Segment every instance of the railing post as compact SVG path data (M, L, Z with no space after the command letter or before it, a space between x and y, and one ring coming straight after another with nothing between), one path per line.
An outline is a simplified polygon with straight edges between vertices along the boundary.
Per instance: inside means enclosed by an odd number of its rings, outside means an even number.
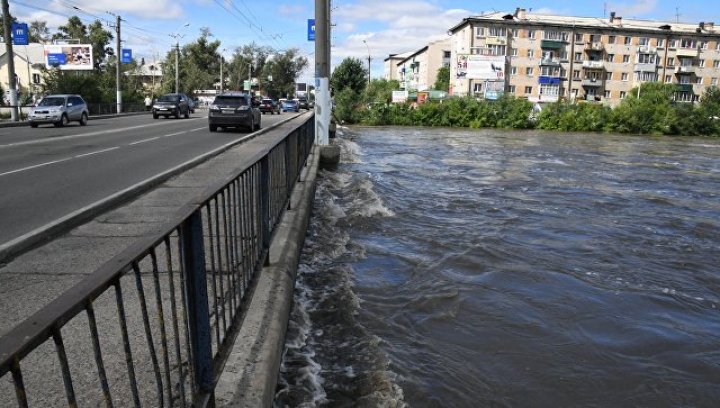
M181 242L181 254L184 270L186 274L186 292L192 360L194 371L194 380L198 394L197 398L206 398L210 396L210 405L213 406L213 365L211 349L211 331L210 327L204 244L201 210L197 210L182 223L180 236Z
M268 265L269 259L270 235L270 173L270 164L269 162L270 154L268 154L260 160L260 215L261 219L260 222L263 250L267 254L263 264Z

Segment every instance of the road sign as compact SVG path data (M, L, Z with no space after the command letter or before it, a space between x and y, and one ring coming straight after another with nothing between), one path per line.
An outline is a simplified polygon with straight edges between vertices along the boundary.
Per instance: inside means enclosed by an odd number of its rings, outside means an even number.
M122 49L121 52L121 63L131 63L132 61L132 50L130 49Z
M307 33L308 37L308 41L315 41L315 19L308 19L308 28Z
M13 45L29 45L29 31L27 23L12 23L12 35Z

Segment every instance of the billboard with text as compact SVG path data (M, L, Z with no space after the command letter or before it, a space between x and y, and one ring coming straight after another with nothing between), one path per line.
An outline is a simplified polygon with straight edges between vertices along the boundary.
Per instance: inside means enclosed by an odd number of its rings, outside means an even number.
M44 45L44 55L47 68L52 68L56 67L62 70L92 70L94 66L93 61L92 46L87 44L66 44L62 45Z
M456 69L456 78L488 80L504 80L505 56L493 56L465 54L460 54L457 56Z

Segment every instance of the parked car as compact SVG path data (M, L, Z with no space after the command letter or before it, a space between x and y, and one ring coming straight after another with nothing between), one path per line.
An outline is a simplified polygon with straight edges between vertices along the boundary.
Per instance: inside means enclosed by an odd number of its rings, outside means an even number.
M66 125L72 121L78 121L81 126L86 126L89 118L89 112L87 104L80 95L70 94L46 95L36 106L31 109L28 115L28 120L31 127L35 128L41 123L51 123L58 128Z
M270 113L274 115L275 113L279 114L281 113L279 103L274 100L269 98L265 98L260 101L260 105L259 110L260 108L261 113L265 114L266 113Z
M185 94L179 93L175 93L171 94L167 94L160 96L153 106L152 109L152 114L154 119L158 119L159 116L163 116L167 118L173 115L177 120L182 114L185 118L189 118L191 111L190 99Z
M209 130L214 133L218 128L243 127L252 132L253 130L260 129L261 123L261 113L259 107L259 103L245 93L237 92L227 92L217 96L209 108L208 116Z
M304 109L309 110L309 103L307 98L304 98L302 97L297 99L299 109Z
M290 111L295 112L299 112L299 106L297 102L298 101L287 99L289 100L285 100L282 104L282 111L285 112Z

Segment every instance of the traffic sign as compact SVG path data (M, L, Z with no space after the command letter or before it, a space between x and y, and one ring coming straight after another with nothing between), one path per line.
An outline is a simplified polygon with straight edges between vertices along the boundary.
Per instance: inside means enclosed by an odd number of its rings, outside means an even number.
M121 63L131 63L132 61L132 50L130 49L122 49L121 52L122 52L121 57Z
M308 19L308 27L307 31L308 41L315 41L315 19Z
M13 45L29 45L29 31L27 23L12 23L12 37Z

